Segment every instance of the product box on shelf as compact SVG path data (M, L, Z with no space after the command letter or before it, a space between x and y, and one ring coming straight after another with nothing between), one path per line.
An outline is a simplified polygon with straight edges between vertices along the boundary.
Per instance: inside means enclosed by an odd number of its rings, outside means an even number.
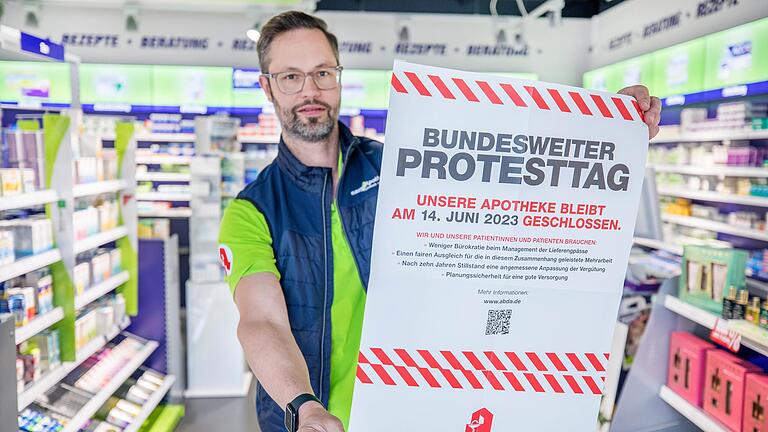
M705 382L706 352L716 347L712 344L686 332L672 332L670 339L670 344L667 381L667 386L692 404L701 407Z
M18 358L22 359L24 373L23 380L25 384L28 384L39 379L43 371L41 367L41 356L39 347L34 343L27 341L19 346Z
M44 331L34 336L30 340L30 344L34 344L38 349L40 354L40 370L45 371L50 370L61 363L60 359L59 340L58 331L54 329Z
M97 253L91 260L92 276L92 284L98 284L103 282L111 277L111 269L110 254L107 252Z
M75 295L81 295L86 289L90 287L91 283L91 268L89 262L82 262L74 266L73 275L75 291Z
M25 284L35 288L36 292L36 308L38 314L44 314L50 311L54 308L53 297L53 279L47 268L28 273L25 277Z
M6 294L9 299L23 297L23 306L24 321L23 325L26 325L30 320L34 319L37 315L35 288L33 287L26 286L22 287L14 287L6 290Z
M14 233L10 230L4 230L0 229L0 265L12 264L15 260Z
M748 374L746 379L743 414L743 426L742 430L745 432L768 432L768 375L762 374Z
M52 224L50 220L43 217L32 217L25 219L16 219L0 221L0 231L5 231L9 230L13 232L14 247L16 258L37 254L48 250L53 247L53 237Z
M709 350L706 355L707 359L706 368L706 384L704 389L703 402L704 411L711 415L733 431L740 431L742 423L745 384L748 373L761 372L760 368L729 353L722 350Z
M121 253L120 249L116 248L109 252L110 257L111 269L112 274L115 275L122 272L122 262Z
M16 168L4 168L0 170L0 194L4 196L20 195L23 191L22 175L20 170Z
M679 295L681 299L697 306L718 314L722 311L722 302L730 287L734 287L737 292L746 288L745 268L748 255L746 251L734 249L720 249L703 246L690 246L685 246L682 262L682 270L679 280Z

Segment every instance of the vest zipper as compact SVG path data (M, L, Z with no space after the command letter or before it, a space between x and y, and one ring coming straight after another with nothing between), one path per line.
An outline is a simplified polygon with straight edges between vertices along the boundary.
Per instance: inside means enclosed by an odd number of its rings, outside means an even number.
M338 204L339 194L337 187L336 196L337 209L343 232L345 239L351 250L352 248L343 218L343 214ZM338 185L341 185L342 177L345 172L348 160L350 156L354 149L354 146L350 146L350 148L344 160L342 165L342 169L339 175ZM367 285L362 279L360 272L360 266L358 262L357 255L353 252L353 259L357 268L357 274L360 281L363 287L366 287Z
M319 388L320 398L323 398L324 369L325 363L324 352L325 340L327 313L328 281L328 259L327 236L327 230L326 207L325 207L327 187L328 173L326 172L323 185L322 197L321 199L323 219L323 238L324 260L324 294L323 317L323 328L321 338L320 356L321 360L320 375Z

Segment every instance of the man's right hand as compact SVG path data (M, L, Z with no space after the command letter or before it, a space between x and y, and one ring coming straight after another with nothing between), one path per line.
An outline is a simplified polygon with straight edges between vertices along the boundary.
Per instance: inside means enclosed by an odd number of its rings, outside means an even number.
M308 402L299 407L299 432L344 432L343 424L339 419L332 415L320 404L316 402Z

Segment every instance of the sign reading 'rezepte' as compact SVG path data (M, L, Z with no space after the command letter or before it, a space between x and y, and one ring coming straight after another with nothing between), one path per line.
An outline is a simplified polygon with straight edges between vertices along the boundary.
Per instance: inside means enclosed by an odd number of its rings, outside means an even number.
M511 431L585 431L594 429L606 374L610 346L628 258L644 172L648 131L636 102L629 97L552 84L396 62L394 69L373 244L371 273L350 425L350 432L429 431L500 432Z

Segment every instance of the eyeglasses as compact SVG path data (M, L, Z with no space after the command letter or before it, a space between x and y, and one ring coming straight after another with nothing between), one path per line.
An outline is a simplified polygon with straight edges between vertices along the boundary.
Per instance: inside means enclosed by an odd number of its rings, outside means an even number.
M311 76L318 89L323 90L331 90L335 89L339 86L343 67L337 65L336 67L322 68L308 73L297 71L290 71L275 73L265 73L264 76L274 79L279 90L286 95L292 95L302 91L306 82L307 76Z

